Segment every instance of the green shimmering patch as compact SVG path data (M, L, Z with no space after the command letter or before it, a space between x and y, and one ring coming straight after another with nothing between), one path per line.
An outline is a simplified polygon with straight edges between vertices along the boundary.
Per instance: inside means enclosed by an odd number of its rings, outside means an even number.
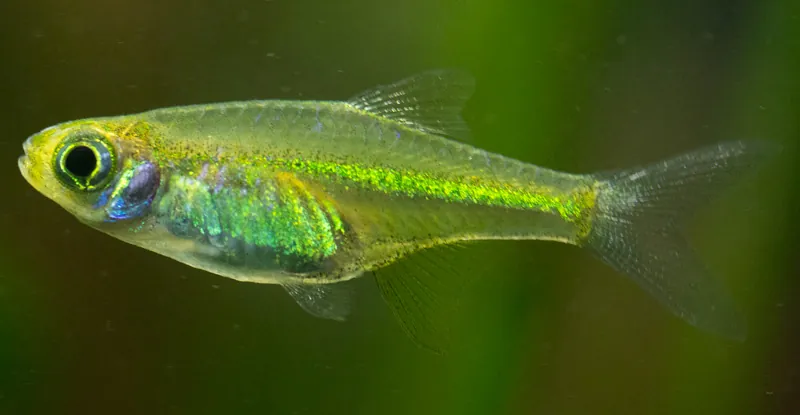
M170 190L159 205L159 211L173 233L207 242L224 251L240 249L242 243L254 247L271 249L273 263L283 267L299 266L321 260L334 254L337 249L337 234L343 233L343 224L335 208L328 201L319 201L300 181L288 174L279 174L272 177L248 174L236 169L226 169L209 166L202 177L172 176L169 186ZM234 185L222 185L214 183L219 176L233 182L242 181ZM226 254L241 254L238 250Z
M338 234L344 234L345 233L343 222L336 209L330 201L325 200L322 204L326 214L330 217L333 228Z

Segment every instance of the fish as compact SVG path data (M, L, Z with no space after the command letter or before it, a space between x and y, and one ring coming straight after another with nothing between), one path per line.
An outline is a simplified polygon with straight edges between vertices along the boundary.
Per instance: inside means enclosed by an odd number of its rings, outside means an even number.
M462 247L489 240L544 240L582 247L641 287L675 316L704 331L740 341L746 337L746 323L727 289L705 269L681 233L686 221L702 205L765 160L770 147L755 141L724 141L651 164L592 174L567 173L538 166L475 147L461 112L475 90L475 78L460 69L430 70L361 92L346 100L255 100L161 108L135 114L82 119L53 125L27 138L17 165L27 183L86 225L118 239L213 274L244 282L280 285L306 312L321 318L343 321L351 314L353 292L347 281L370 274L403 331L420 347L442 354L450 348L449 328L439 316L450 315L469 273L449 258Z

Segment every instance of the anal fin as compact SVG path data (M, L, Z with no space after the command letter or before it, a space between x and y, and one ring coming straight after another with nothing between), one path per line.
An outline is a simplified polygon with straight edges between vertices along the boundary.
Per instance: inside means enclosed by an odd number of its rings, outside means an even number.
M395 316L404 332L418 345L437 354L445 354L450 348L450 326L461 294L470 281L470 276L477 274L465 265L470 262L461 257L460 245L446 245L420 251L389 266L375 271L375 278L383 298Z

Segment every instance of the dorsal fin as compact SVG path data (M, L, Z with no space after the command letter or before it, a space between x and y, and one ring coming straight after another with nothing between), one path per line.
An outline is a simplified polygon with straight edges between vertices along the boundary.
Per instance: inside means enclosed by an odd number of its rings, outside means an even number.
M392 84L379 86L351 98L348 103L361 110L393 120L408 127L430 133L466 141L470 138L470 132L461 115L464 105L474 92L475 82L472 76L460 70L447 69L428 71L409 77Z

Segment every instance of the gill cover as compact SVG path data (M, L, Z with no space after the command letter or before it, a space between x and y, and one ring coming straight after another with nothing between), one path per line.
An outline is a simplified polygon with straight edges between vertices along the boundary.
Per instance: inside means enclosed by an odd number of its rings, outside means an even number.
M136 218L147 213L158 191L160 183L160 172L156 165L148 161L135 162L127 159L126 165L115 184L102 193L97 202L95 208L104 207L107 214L107 222L114 222Z

